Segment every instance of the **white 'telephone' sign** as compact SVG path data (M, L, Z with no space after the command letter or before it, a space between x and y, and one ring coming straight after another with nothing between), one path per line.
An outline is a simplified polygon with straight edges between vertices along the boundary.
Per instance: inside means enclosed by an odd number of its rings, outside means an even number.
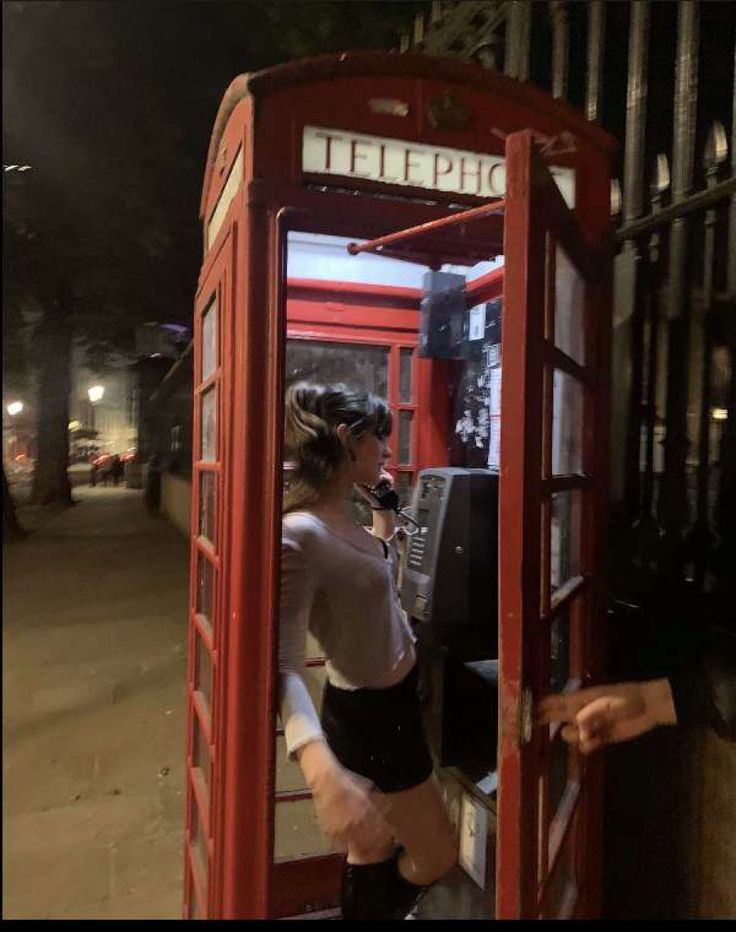
M243 181L243 175L244 163L242 147L238 152L212 214L207 229L207 250L211 247L217 237L232 202Z
M427 145L396 139L363 135L344 130L305 126L303 134L302 169L305 173L340 176L398 185L491 198L503 197L506 189L505 159L501 156ZM573 208L575 203L575 174L573 169L554 166L548 166L568 206Z

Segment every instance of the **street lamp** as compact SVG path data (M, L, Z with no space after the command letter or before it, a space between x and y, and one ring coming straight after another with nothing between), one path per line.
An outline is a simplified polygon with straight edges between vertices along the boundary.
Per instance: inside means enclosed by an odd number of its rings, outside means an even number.
M19 401L15 401L8 404L6 409L8 414L12 417L19 415L22 411L24 406L23 403Z
M95 405L101 401L105 393L105 387L99 384L88 387L88 395L90 403L89 416L90 424L90 428L94 431L96 427L95 422Z

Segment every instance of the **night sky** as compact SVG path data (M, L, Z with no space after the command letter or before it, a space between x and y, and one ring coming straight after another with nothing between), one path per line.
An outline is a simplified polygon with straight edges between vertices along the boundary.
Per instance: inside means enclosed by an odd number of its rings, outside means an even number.
M33 220L61 253L69 249L93 278L127 306L132 320L189 321L202 251L198 210L206 153L215 116L224 91L236 75L298 57L346 48L396 48L400 31L410 28L417 3L109 2L3 2L3 164L31 164L32 171L3 179L14 186L15 203L32 206Z
M399 31L410 31L415 11L429 6L421 3L317 2L55 2L3 2L3 163L31 164L32 171L4 180L21 206L30 205L34 222L67 262L78 260L90 281L102 282L110 301L121 303L132 320L189 321L201 255L201 235L198 210L205 158L216 111L226 87L237 74L303 56L342 49L397 47ZM698 151L714 116L720 115L730 136L734 3L701 3L701 38L707 52L701 59ZM658 151L670 151L677 4L666 2L653 5L647 162L652 163ZM605 124L622 141L624 127L629 3L608 3L607 10ZM550 37L533 37L532 79L544 87L550 71L544 53ZM582 106L583 70L573 68L579 78L571 77L571 103ZM696 173L702 183L702 167L698 153ZM570 7L584 12L584 3Z

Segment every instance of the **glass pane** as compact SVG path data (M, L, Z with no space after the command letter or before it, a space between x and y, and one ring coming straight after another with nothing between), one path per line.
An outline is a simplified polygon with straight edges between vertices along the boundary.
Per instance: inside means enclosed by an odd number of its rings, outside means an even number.
M552 591L559 588L571 578L581 574L581 528L582 494L578 489L552 494L551 499L550 560L550 580Z
M202 395L201 406L201 460L211 462L216 460L217 424L216 389L212 388Z
M287 755L285 738L281 736L276 736L276 777L275 784L276 792L297 791L305 790L307 786L301 769L297 761L290 761Z
M285 462L282 475L282 494L286 495L290 490L294 473L294 467L292 463Z
M555 316L554 341L556 346L579 363L585 364L584 347L584 310L585 290L584 281L561 247L557 245L555 260Z
M208 877L208 845L195 797L193 795L191 811L191 843L195 868L205 896L207 895Z
M182 447L182 427L179 425L175 425L171 428L170 435L170 449L172 453L179 452Z
M319 666L305 666L303 677L307 690L318 713L321 714L324 687L326 680L326 669L322 661ZM307 635L307 651L313 650L313 655L319 657L322 652L313 641L310 646L311 636Z
M201 769L206 785L209 791L210 762L211 764L210 751L206 736L195 711L193 718L192 764L192 766Z
M553 384L552 469L554 475L582 474L583 404L583 388L580 381L555 368Z
M203 317L202 326L202 382L212 375L217 367L217 306L216 299L213 300Z
M549 609L549 570L550 546L548 538L550 530L550 507L549 500L543 500L541 511L540 534L540 562L539 566L540 574L540 610L545 614Z
M301 769L296 761L290 761L287 756L285 739L283 735L275 735L276 747L276 792L299 791L306 789L306 785ZM326 670L323 664L316 666L305 666L304 671L304 681L311 699L318 713L321 713L323 692L326 679ZM321 658L324 652L318 642L311 633L307 632L306 639L306 658ZM278 725L282 724L279 716Z
M190 920L199 920L203 918L199 908L198 902L196 896L196 894L193 889L191 893L190 916Z
M575 864L576 840L579 836L577 830L577 816L573 816L573 824L568 832L563 846L558 855L548 882L547 894L545 898L548 904L548 911L543 918L560 919L571 919L575 905L577 893L575 870Z
M289 339L287 343L286 356L286 387L297 381L304 380L325 383L343 382L364 387L383 398L388 396L388 373L389 351L387 347L368 346L356 344Z
M308 691L317 711L321 714L323 692L326 679L326 670L324 666L316 667L305 667L304 680Z
M549 684L551 692L559 692L563 690L569 678L569 614L567 608L564 611L554 617L551 623L550 638L550 680Z
M216 477L214 473L202 472L200 478L199 521L199 534L214 544L216 531L215 523L216 517Z
M277 801L275 807L275 833L274 856L276 860L287 859L310 855L326 854L333 850L331 842L320 830L311 798L292 802L286 801Z
M309 632L307 632L306 639L306 648L305 657L307 660L321 658L325 655L323 649L315 637Z
M413 488L413 473L409 472L398 472L396 482L396 489L399 495L402 508L411 504L411 499Z
M196 611L204 618L211 631L212 625L212 617L214 581L214 570L208 559L202 553L198 554Z
M212 663L209 651L199 633L195 631L196 651L195 684L195 689L202 693L207 703L208 710L211 710L212 704L211 698L212 694Z
M549 796L549 811L552 817L556 813L563 796L567 784L568 774L569 750L568 746L558 734L550 746L549 753L549 782L548 786Z
M400 348L399 394L399 401L403 403L407 403L412 401L412 360L413 350L410 348Z
M398 453L398 463L404 465L412 463L412 427L413 411L401 410L399 414Z

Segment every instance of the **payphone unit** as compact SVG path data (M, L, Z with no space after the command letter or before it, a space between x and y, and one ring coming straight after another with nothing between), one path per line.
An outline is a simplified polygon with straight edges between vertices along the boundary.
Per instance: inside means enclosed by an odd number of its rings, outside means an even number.
M439 639L464 660L475 660L493 655L497 645L497 579L496 575L498 476L485 469L448 468L423 469L419 474L410 510L419 527L410 537L402 587L402 604L409 615L418 621L431 624Z
M420 689L430 741L438 765L459 769L474 784L495 770L496 759L498 683L497 572L498 546L498 475L486 469L438 468L420 471L410 510L418 526L409 539L401 588L402 604L416 627L420 669Z

